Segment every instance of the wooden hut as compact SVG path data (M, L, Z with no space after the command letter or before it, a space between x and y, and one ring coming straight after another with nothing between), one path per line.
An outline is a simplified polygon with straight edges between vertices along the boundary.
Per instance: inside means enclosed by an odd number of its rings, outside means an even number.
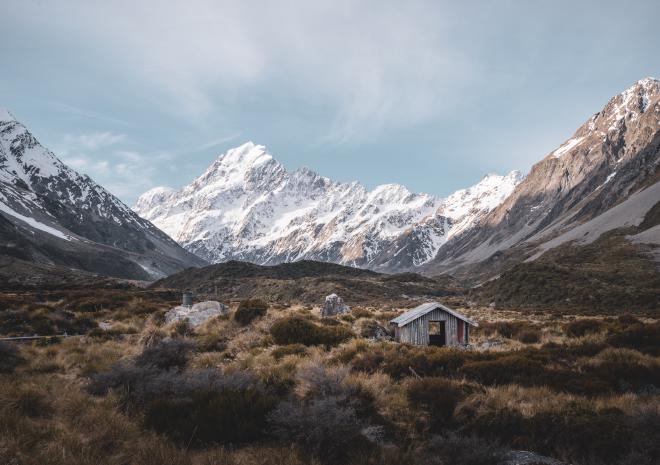
M430 302L421 305L405 313L390 321L390 325L394 328L395 341L417 345L454 346L463 346L469 344L470 326L479 326L476 322L442 304L435 302Z

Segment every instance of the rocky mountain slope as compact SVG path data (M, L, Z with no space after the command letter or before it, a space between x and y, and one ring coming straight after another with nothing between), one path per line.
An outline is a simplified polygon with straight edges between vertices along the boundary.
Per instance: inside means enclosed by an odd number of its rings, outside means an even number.
M473 281L487 278L520 261L537 259L546 251L564 244L578 246L590 244L606 232L621 228L636 227L642 223L646 215L660 200L660 80L646 77L610 100L605 107L582 125L571 138L536 164L508 198L483 218L479 225L455 236L441 247L436 258L423 266L426 273L449 272L471 277ZM644 245L654 251L660 244L660 232L656 226L643 231L636 230L627 240Z
M240 260L261 264L274 264L305 259L310 259L390 271L417 267L433 259L441 246L454 234L468 229L509 195L522 178L517 171L506 176L488 175L478 185L457 192L444 200L429 195L412 193L403 186L392 184L379 186L370 191L360 184L335 182L306 168L289 172L268 153L264 147L249 142L218 157L201 176L179 191L161 187L150 190L141 196L133 208L139 214L159 227L187 249L212 262Z
M148 221L141 218L115 197L87 176L81 175L64 164L51 152L42 146L31 133L6 110L0 108L0 253L7 261L13 259L48 265L60 265L106 275L135 279L155 279L190 266L203 265L204 261L183 249L174 241Z

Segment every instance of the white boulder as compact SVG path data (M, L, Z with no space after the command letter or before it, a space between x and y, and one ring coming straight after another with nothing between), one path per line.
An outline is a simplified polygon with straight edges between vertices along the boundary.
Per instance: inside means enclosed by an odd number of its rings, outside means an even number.
M334 293L326 296L324 304L321 310L321 317L333 316L339 314L350 312L350 307L346 305L343 301L338 295Z
M204 301L193 305L192 307L179 306L175 307L166 313L165 318L165 322L168 323L176 322L187 318L191 326L195 327L200 325L214 316L227 314L229 310L228 306L216 301Z

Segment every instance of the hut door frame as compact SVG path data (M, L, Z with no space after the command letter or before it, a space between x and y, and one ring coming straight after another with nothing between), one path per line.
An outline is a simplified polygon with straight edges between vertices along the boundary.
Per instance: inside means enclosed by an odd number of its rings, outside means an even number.
M428 333L429 339L428 344L435 346L446 346L447 344L446 321L442 320L430 320L429 323Z

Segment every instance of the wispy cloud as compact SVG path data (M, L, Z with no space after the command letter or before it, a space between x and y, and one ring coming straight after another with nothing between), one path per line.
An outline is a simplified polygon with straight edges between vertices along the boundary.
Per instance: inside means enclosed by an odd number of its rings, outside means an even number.
M193 148L188 151L192 153L205 151L236 139L241 136L241 133L236 133L231 135L209 141L203 144Z
M116 195L124 199L132 199L153 186L157 171L156 161L172 159L172 155L166 152L150 153L146 154L138 151L126 148L131 142L126 135L105 131L85 134L66 134L55 148L57 152L65 163L80 172L87 174Z
M471 67L466 57L448 43L442 5L431 9L424 3L339 0L335 2L264 1L257 4L237 1L193 0L185 3L148 1L135 3L127 0L91 4L82 0L64 0L55 4L26 2L10 12L15 15L48 18L48 28L54 27L73 40L93 43L97 51L112 60L114 73L141 85L142 97L172 113L204 123L209 114L222 111L229 104L273 83L277 84L279 92L293 94L307 105L320 106L330 112L326 137L344 139L366 135L393 125L410 124L449 110L458 90L444 85L467 77ZM72 25L69 11L76 11L78 20Z
M98 150L116 145L121 142L126 140L126 135L107 131L105 132L98 132L86 134L75 135L69 134L65 134L63 138L63 144L69 150L75 150L79 149L90 150Z
M125 126L130 126L130 123L124 120L87 109L77 107L60 102L50 101L52 102L46 102L60 111L65 114L70 114L70 115L87 119L93 119L120 125Z

